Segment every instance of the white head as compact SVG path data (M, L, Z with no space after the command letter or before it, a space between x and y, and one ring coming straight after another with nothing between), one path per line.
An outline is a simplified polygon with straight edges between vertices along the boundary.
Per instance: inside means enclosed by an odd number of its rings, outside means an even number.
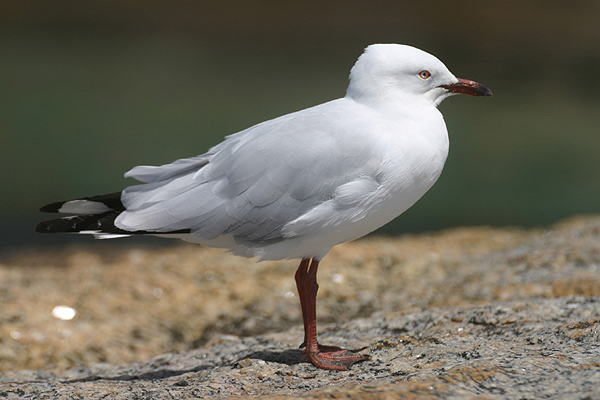
M492 92L481 84L468 80L456 78L440 60L430 54L411 46L395 44L374 44L367 47L352 69L350 75L350 82L346 96L358 101L390 101L401 100L415 102L425 101L436 106L445 98L451 95L462 93L478 96L491 96Z

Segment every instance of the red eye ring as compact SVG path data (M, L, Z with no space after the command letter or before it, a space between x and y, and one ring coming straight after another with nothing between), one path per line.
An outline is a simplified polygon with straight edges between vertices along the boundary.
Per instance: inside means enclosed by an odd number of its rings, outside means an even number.
M422 71L418 73L419 77L425 80L430 78L431 77L431 73L429 71L425 70Z

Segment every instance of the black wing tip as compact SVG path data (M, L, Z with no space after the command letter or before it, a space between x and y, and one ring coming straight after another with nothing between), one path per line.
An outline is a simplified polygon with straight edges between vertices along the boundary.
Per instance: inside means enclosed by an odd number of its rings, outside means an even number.
M48 233L52 232L48 229L46 222L41 222L36 225L35 230L36 233Z
M170 234L188 234L192 231L189 229L185 229L163 232L141 231L129 231L118 228L114 224L114 220L121 213L117 211L110 211L103 214L79 215L54 219L38 223L35 228L35 232L40 233L78 233L84 231L92 231L98 234L138 235L155 234L159 234L163 235Z
M110 231L117 228L114 227L114 220L120 212L114 211L110 211L102 214L87 214L71 216L49 220L38 223L35 229L35 232L42 233L74 233L91 230L100 232L105 231Z
M82 200L92 202L102 203L107 207L112 210L119 211L124 211L125 208L121 201L121 197L122 191L110 193L107 194L80 198L75 200ZM68 203L74 200L66 200L68 201L61 201L52 203L42 206L39 210L40 212L49 213L59 213L61 208L67 203Z
M69 229L67 224L64 219L53 219L55 220L44 221L37 224L35 228L35 233L56 233L77 232L73 228Z
M65 202L61 201L62 202L57 202L45 205L40 208L39 209L40 212L49 213L58 213L60 209Z

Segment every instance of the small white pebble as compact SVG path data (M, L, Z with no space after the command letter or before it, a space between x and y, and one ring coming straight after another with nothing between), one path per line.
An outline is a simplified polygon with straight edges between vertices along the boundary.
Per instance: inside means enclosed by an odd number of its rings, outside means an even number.
M152 292L152 293L155 298L159 298L162 297L163 293L163 290L159 288L155 288Z
M343 282L344 280L344 276L341 274L334 274L332 278L332 280L334 283L338 283L338 284Z
M76 310L70 307L66 306L56 306L52 311L52 316L55 318L62 320L71 320L75 317L76 313Z
M19 340L21 337L21 333L17 331L12 331L10 334L11 338L15 340Z
M296 295L293 292L289 291L285 293L284 296L284 297L288 298L292 298Z

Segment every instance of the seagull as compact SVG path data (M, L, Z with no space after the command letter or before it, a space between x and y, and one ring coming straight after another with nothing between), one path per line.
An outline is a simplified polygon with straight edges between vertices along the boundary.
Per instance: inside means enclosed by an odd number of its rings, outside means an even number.
M230 136L202 155L178 160L162 166L136 166L124 175L142 182L118 192L49 204L41 208L41 212L66 213L71 216L39 223L35 231L44 233L67 232L93 235L97 238L107 239L136 235L150 235L177 238L211 247L225 248L238 255L265 260L301 259L295 277L301 305L304 327L303 353L315 367L330 370L347 370L355 363L370 358L358 351L318 344L316 311L317 271L321 260L335 245L362 237L389 222L404 212L428 191L440 176L448 154L449 142L446 124L437 107L446 97L460 93L476 96L492 96L492 92L480 83L455 77L436 57L411 46L396 44L373 44L366 48L351 70L348 88L344 97L260 123Z

